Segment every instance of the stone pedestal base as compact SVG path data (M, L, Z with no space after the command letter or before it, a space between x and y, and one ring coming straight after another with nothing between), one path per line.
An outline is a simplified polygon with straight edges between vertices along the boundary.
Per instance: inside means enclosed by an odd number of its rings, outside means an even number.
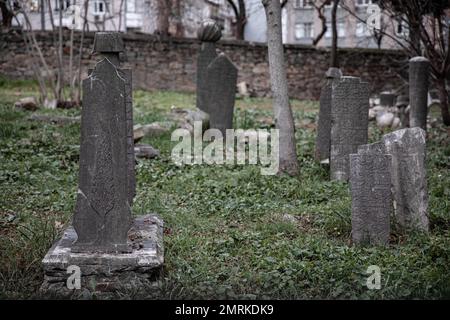
M44 281L40 289L42 296L49 298L98 299L116 298L140 295L151 290L161 273L164 260L163 237L163 222L158 216L150 214L136 218L128 236L132 249L131 253L110 254L104 253L77 253L71 252L71 247L77 238L75 231L72 226L66 229L61 239L56 242L46 255L42 262L44 270ZM80 273L80 288L76 290L76 271L79 267Z

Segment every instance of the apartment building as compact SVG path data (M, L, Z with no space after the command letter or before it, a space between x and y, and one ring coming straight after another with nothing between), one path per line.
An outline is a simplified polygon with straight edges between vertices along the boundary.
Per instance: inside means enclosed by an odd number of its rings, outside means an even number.
M368 13L369 6L372 4L372 0L341 0L341 4L337 10L337 22L338 44L341 47L386 48L395 48L397 43L387 36L375 36L367 26L366 22L371 12ZM282 10L283 43L292 44L312 44L314 40L322 31L322 21L315 7L327 1L325 0L289 0ZM249 41L262 42L266 42L266 26L264 9L263 6L253 0L245 0L252 7L251 12L248 16L248 20L245 35L245 39ZM381 12L381 29L386 33L396 36L401 35L407 37L408 31L404 24L389 18ZM323 37L317 44L319 46L330 46L332 37L331 18L332 2L328 1L329 4L325 4L323 13L326 19L326 31Z
M390 48L395 47L395 42L387 36L374 34L370 29L367 22L369 17L374 13L372 4L372 0L342 0L337 10L336 18L337 26L338 43L340 47L386 48ZM312 1L314 0L293 0L288 3L286 9L286 43L312 44L313 41L322 30L323 24L315 7L325 2L323 14L326 19L326 32L317 45L320 46L330 46L332 39L331 17L332 7L332 2L324 0ZM404 25L397 21L393 21L380 11L380 26L383 32L396 36L400 34L407 36L407 30Z
M85 13L85 7L87 2L87 30L92 31L117 31L126 32L131 31L147 33L154 33L157 29L160 16L157 0L49 0L29 0L27 10L32 30L52 30L52 25L59 26L59 16L62 11L62 25L67 28L72 27L78 30L82 29ZM225 3L226 0L181 0L173 2L169 19L169 33L183 37L195 37L198 28L202 20L208 18L215 18L223 27L224 38L232 37L233 33L232 27L233 13ZM25 25L25 17L20 15L13 22L14 26ZM176 24L183 25L182 34L176 31Z

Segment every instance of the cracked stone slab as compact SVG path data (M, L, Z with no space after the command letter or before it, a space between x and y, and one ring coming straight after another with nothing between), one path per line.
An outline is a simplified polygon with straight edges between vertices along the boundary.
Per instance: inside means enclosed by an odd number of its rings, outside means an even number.
M387 153L392 155L392 177L393 191L395 203L395 217L398 224L405 229L416 229L424 231L429 231L428 204L427 179L426 156L426 131L418 127L398 130L383 136L383 141Z
M129 253L72 252L72 247L77 238L76 233L72 226L68 227L60 239L50 249L42 261L44 272L44 281L39 291L44 297L61 298L112 298L120 292L137 292L150 289L161 273L164 261L163 232L163 222L157 215L149 214L136 218L128 234L128 244L133 250ZM67 280L70 275L67 271L68 266L79 266L81 273L81 289L71 289L67 288Z

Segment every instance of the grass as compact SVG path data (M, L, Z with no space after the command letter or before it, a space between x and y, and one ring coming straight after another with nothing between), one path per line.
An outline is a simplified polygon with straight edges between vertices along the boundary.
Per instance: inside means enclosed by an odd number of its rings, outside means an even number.
M164 275L156 290L149 291L145 298L230 298L235 299L276 298L295 299L299 298L362 299L426 298L433 299L450 298L450 277L448 273L450 262L450 148L447 129L440 127L430 130L428 140L428 164L429 208L431 231L429 235L418 233L403 235L393 231L389 247L355 247L350 244L350 198L347 184L329 181L327 169L313 161L315 125L318 107L316 102L292 101L298 131L296 135L301 172L298 178L260 175L258 166L214 166L202 165L178 167L170 160L170 134L143 140L161 150L161 157L155 160L140 160L136 168L138 185L133 212L137 215L155 211L165 220L165 262ZM0 86L0 298L36 298L43 278L40 262L52 243L69 223L73 213L77 186L79 130L79 124L61 126L32 122L25 119L31 113L14 109L11 105L20 97L36 93L36 85L31 82L9 81L2 79ZM194 108L196 96L180 93L135 91L134 96L135 124L166 120L172 106ZM236 104L235 125L241 128L267 128L271 126L271 103L269 99L239 99ZM369 265L379 265L382 275L381 290L368 290L366 286L366 271ZM79 110L40 110L40 112L62 115L79 115ZM381 132L370 125L370 141L379 139ZM286 213L296 218L293 223L284 219ZM134 298L123 293L124 298Z

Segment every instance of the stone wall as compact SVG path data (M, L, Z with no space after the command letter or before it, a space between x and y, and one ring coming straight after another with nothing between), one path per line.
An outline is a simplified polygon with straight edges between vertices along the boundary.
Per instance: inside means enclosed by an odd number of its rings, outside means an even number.
M196 39L176 39L162 40L153 35L135 34L125 34L123 38L127 49L127 65L133 69L133 80L135 88L171 90L195 92L197 50L200 44ZM401 52L395 51L368 49L340 49L339 55L341 67L344 74L358 76L370 83L372 94L383 90L400 86L403 82L397 74L400 60L406 59ZM285 52L290 96L301 99L318 99L322 80L329 63L329 50L300 45L285 45ZM219 41L218 48L226 53L239 69L239 81L246 81L252 96L270 96L270 79L268 71L267 47L263 44L234 41ZM32 68L33 62L26 53L22 35L16 31L2 32L0 34L0 75L15 78L33 78ZM36 32L36 37L51 69L57 67L56 52L51 33ZM85 48L82 56L83 76L94 60L92 54L93 32L85 35ZM76 32L74 43L75 62L77 61L80 39L80 34ZM64 48L64 66L68 66L70 48L68 42ZM64 39L69 39L69 34L65 32Z

